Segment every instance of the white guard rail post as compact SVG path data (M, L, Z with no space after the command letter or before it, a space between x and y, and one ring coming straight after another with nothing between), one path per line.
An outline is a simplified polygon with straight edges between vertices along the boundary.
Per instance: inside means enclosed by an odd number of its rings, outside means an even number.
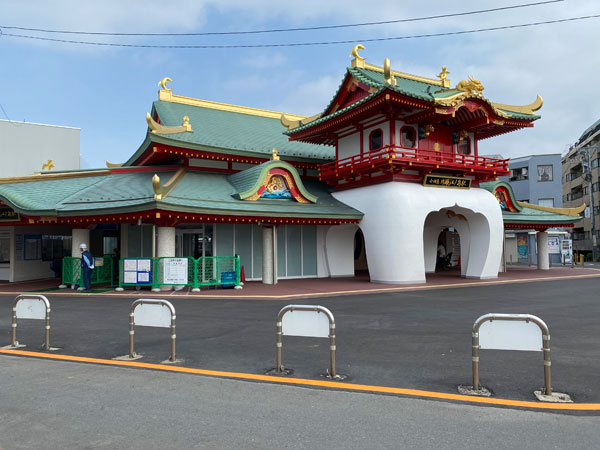
M130 309L129 320L129 358L134 359L136 356L134 352L134 337L135 333L134 328L136 324L140 326L163 327L171 329L171 353L169 361L176 362L176 314L175 309L169 301L157 299L140 299L133 302Z
M548 327L543 320L536 316L528 314L497 314L491 313L479 317L474 323L472 333L472 359L473 391L479 391L479 349L515 350L534 351L543 351L545 390L542 394L552 397L551 374L550 335ZM506 327L502 328L487 326L485 336L481 331L483 325L494 321L525 322L523 325L531 323L537 325L542 334L536 333L536 327L520 326ZM483 342L480 342L480 333L482 338Z
M45 350L51 350L50 345L50 315L51 311L50 304L47 298L43 295L23 294L16 297L13 303L12 316L12 338L11 347L16 348L20 345L16 339L17 318L26 319L38 319L45 320L45 342L43 348Z
M329 376L333 378L339 377L336 371L336 347L335 322L333 314L326 308L321 306L305 305L289 305L282 308L278 315L277 321L276 344L276 373L280 374L283 373L282 360L282 335L310 337L328 337L330 341L330 361Z

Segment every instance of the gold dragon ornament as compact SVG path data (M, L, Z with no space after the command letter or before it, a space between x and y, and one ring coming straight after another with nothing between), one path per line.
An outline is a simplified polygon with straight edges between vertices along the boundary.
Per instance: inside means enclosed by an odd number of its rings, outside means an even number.
M474 77L468 76L469 79L460 81L456 86L455 90L460 90L472 94L481 94L484 89L483 85L480 81L473 78Z

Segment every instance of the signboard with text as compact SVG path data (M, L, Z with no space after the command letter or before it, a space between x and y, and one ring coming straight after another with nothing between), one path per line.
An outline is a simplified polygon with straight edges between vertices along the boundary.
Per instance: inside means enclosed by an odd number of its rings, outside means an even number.
M13 210L9 207L5 205L0 205L0 222L18 222L21 220L20 215Z
M425 175L423 186L438 187L454 188L465 189L470 189L471 179L467 178L436 175Z

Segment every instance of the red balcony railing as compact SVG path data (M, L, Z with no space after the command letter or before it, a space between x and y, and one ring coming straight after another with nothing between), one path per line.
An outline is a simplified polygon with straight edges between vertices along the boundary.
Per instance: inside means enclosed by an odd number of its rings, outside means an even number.
M498 176L504 176L509 174L508 159L500 159L456 153L410 148L405 148L398 146L385 146L378 150L356 155L329 163L320 166L320 179L326 181L347 178L382 170L382 168L408 168L424 172L428 172L432 170L446 170L452 172L461 172L465 175L472 175L479 180L492 179Z

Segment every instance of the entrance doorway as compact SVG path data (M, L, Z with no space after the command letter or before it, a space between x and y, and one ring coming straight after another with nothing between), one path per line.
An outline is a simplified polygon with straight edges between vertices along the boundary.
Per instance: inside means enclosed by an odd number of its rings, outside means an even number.
M354 270L355 276L360 277L365 277L369 278L368 263L366 255L365 239L363 233L359 228L356 232L354 238Z
M437 243L436 272L440 272L460 269L460 253L461 249L460 244L460 236L456 229L450 227L444 229L439 233Z
M208 256L213 256L212 224L203 224L201 227L188 229L178 229L176 232L176 257L191 257L195 259Z

